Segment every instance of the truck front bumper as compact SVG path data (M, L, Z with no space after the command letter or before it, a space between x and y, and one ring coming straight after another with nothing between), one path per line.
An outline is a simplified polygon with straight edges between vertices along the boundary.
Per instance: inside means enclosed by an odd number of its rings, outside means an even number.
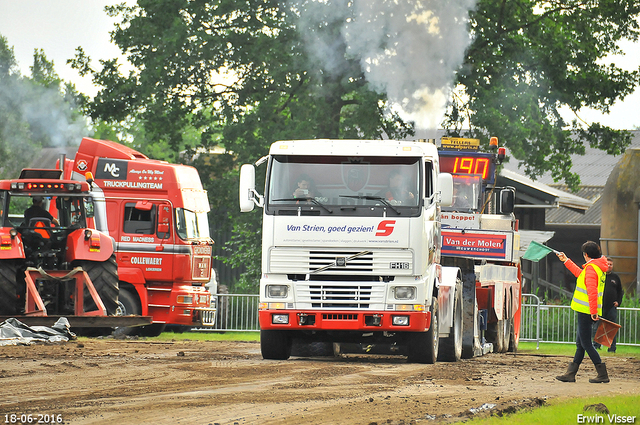
M431 311L364 311L324 310L320 311L314 310L282 310L266 309L259 311L259 317L260 329L265 330L342 331L356 331L369 332L378 331L401 332L423 332L429 329L431 325Z

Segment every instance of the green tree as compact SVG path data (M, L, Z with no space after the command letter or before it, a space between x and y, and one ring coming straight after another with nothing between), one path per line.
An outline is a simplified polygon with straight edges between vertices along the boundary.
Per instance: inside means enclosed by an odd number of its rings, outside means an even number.
M639 4L626 0L577 1L480 0L465 20L466 8L472 1L443 2L382 0L377 2L354 0L227 0L188 2L178 0L139 0L136 6L120 5L106 8L109 14L122 18L111 35L129 61L130 70L124 73L116 60L101 61L99 70L93 68L90 60L80 48L73 64L82 73L91 73L95 83L103 88L88 107L93 119L109 124L135 122L145 150L167 151L168 146L180 160L179 152L195 150L194 137L206 151L215 144L233 153L213 163L218 170L201 168L205 186L216 195L214 217L237 229L233 262L246 263L247 237L260 234L254 214L237 215L237 164L252 161L265 153L271 141L293 138L405 138L413 134L413 125L390 111L394 102L412 101L411 92L401 90L390 100L382 91L386 84L368 82L373 64L384 62L392 71L396 62L419 70L411 74L414 89L421 87L421 81L440 73L439 85L426 87L432 91L451 79L455 89L444 124L450 134L468 133L478 136L498 135L516 158L525 162L532 177L546 170L575 188L579 180L570 171L570 154L583 152L586 143L617 154L629 143L629 134L607 128L597 123L565 122L559 111L563 105L576 112L585 105L607 112L611 104L632 92L639 79L638 72L626 72L614 66L602 65L598 60L618 51L617 41L637 38ZM455 61L448 62L449 53L453 56L454 35L448 31L467 22L473 38L462 64L449 80L447 71ZM441 43L439 55L417 55L405 46ZM428 38L403 28L410 21L427 22ZM380 37L366 39L359 50L353 38L357 27L366 37L375 30ZM331 61L323 60L318 51L330 52ZM391 79L403 77L398 71L389 73Z
M4 159L0 167L0 178L15 178L22 166L26 164L32 152L38 148L31 140L28 123L23 120L18 104L21 92L19 89L23 83L15 59L13 48L9 46L5 37L0 36L0 157Z
M34 49L33 64L30 68L31 78L25 78L25 89L29 91L29 97L24 106L24 110L29 112L22 115L29 121L32 137L43 147L70 146L78 145L82 137L88 133L87 122L83 112L87 102L87 97L77 91L74 85L63 81L55 71L54 63L48 60L43 49Z
M53 62L49 61L42 50L34 50L34 62L31 68L31 77L23 77L18 69L12 47L8 43L6 38L0 35L0 156L3 160L0 169L0 178L15 178L21 169L29 165L42 147L67 146L78 144L81 138L87 131L86 122L80 108L75 105L84 101L85 97L77 92L76 88L62 81L56 73Z
M578 176L570 172L570 154L584 154L586 144L619 155L631 141L627 131L616 131L596 123L586 123L578 118L579 109L589 107L608 113L612 104L633 92L640 79L638 70L630 72L602 62L607 55L621 53L617 43L624 39L637 41L640 3L626 0L602 0L585 2L581 0L545 1L528 0L480 0L475 11L470 13L470 24L473 40L467 52L465 62L457 74L457 85L461 88L452 102L445 124L451 134L458 134L470 127L474 136L498 135L517 160L524 162L528 174L534 177L550 169L555 180L563 180L574 190L580 182ZM571 123L566 122L559 110L563 107L577 115Z
M259 235L259 221L255 214L239 215L237 207L237 164L255 160L266 153L270 143L276 140L294 138L361 138L404 137L413 133L413 127L390 112L385 95L372 90L366 81L358 58L349 57L337 26L308 27L339 51L340 63L329 66L309 57L301 31L296 26L298 15L295 7L282 7L283 3L277 0L251 1L224 0L213 2L153 1L141 0L134 6L121 5L107 8L108 12L123 18L111 35L133 67L125 76L116 60L101 61L99 70L93 68L90 59L80 48L72 65L82 73L91 73L95 83L103 87L90 105L92 119L112 123L135 119L145 130L137 136L145 138L145 154L158 145L168 147L175 152L194 151L193 134L200 134L200 146L206 150L215 145L222 146L229 152L206 165L194 161L210 194L214 220L237 230L232 246L232 264L247 264L246 257L259 258L259 239L248 242L246 237ZM243 278L242 287L254 286L260 272L255 267Z
M80 48L72 65L84 74L92 72L95 83L103 87L91 104L91 116L95 119L123 121L132 115L145 124L147 138L156 142L165 141L176 153L190 147L184 140L183 129L192 126L202 132L202 145L221 144L243 157L245 151L251 159L263 152L268 144L279 137L393 137L411 134L412 129L393 114L387 114L385 97L369 89L357 58L348 58L345 44L340 42L338 28L310 28L329 40L342 54L342 63L330 67L310 59L296 25L297 15L277 0L253 1L226 0L214 2L153 1L141 0L134 6L119 5L107 8L109 14L123 18L111 35L133 66L128 75L123 75L116 60L102 61L100 71L93 70L89 59Z

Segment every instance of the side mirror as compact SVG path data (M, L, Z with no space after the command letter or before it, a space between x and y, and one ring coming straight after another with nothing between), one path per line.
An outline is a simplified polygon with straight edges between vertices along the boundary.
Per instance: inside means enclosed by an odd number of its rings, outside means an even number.
M86 198L83 198L86 215L89 218L93 218L95 215L95 211L94 207L93 198L89 197L84 197ZM60 209L60 207L57 208Z
M158 215L158 221L157 230L158 236L163 239L168 238L170 229L171 213L171 206L163 204L159 206Z
M149 211L152 209L153 205L153 203L149 201L145 200L141 201L137 201L135 205L135 209L142 211Z
M515 208L515 189L509 187L501 190L499 196L499 202L496 209L498 213L507 215L513 213Z
M438 190L440 194L440 205L444 207L450 207L453 203L453 176L448 173L440 173L438 176Z
M240 170L239 199L239 201L241 212L249 212L253 210L255 205L254 201L255 193L255 167L251 164L243 164Z

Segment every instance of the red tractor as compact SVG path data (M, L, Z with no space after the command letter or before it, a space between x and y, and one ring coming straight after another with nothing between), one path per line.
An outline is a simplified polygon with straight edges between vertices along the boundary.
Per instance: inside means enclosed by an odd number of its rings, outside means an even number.
M18 179L0 181L0 316L64 316L69 318L72 326L88 326L70 318L90 318L114 315L118 309L119 282L117 265L114 253L114 240L109 236L87 226L87 219L93 216L93 204L90 183L61 179L62 170L44 169L24 169Z

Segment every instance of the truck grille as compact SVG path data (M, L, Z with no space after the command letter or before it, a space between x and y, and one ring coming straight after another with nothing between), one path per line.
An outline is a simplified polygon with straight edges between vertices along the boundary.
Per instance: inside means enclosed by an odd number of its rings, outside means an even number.
M368 253L349 260L349 258L361 252L357 250L313 250L301 248L274 248L269 253L269 272L287 274L308 274L327 266L328 268L318 273L318 276L325 274L338 275L358 275L407 276L413 274L413 252L405 249L390 250L380 249L375 249Z
M374 284L369 283L360 285L349 282L347 283L328 282L325 284L317 282L297 282L295 286L296 297L301 307L334 309L332 308L382 308L384 305L385 290L386 286L384 283Z
M347 307L348 308L368 308L371 297L371 286L351 286L347 287L312 285L309 288L312 307L317 308Z
M358 319L358 314L349 314L336 313L332 314L323 314L322 316L323 320L330 320L343 321L347 320L352 321L357 321Z

